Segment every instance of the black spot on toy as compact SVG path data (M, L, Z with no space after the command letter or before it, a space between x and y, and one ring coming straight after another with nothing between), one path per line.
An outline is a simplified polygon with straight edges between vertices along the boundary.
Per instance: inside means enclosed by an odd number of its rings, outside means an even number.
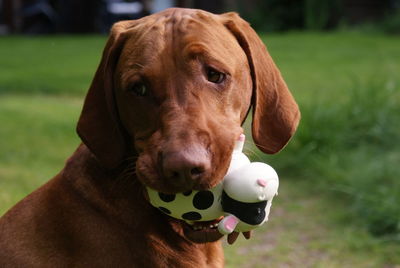
M167 214L171 214L171 211L166 208L162 207L157 208L162 211L162 212Z
M190 190L188 191L183 193L184 196L188 196L192 194L192 190Z
M182 215L182 218L186 220L197 221L202 219L200 218L202 218L200 214L196 212L187 212Z
M170 194L158 193L161 200L168 203L169 202L170 202L174 201L176 196L174 194Z
M193 199L193 206L198 209L200 210L204 210L207 209L212 206L212 205L214 201L214 196L212 192L210 191L198 191L200 192L196 193Z

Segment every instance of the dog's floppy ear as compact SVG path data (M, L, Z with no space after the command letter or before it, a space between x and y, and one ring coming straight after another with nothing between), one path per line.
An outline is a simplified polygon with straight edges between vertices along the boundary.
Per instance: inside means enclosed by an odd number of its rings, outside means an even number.
M126 145L125 134L120 124L114 96L113 83L113 74L125 39L123 35L124 31L133 23L129 21L117 23L112 27L109 38L103 52L102 58L86 97L77 127L77 132L83 142L104 166L110 168L116 167L124 158L126 151Z
M252 102L253 108L252 135L255 143L261 151L272 154L278 152L285 146L296 130L300 119L300 113L297 105L279 71L269 54L265 46L254 30L250 26L247 22L242 19L235 13L227 13L221 15L224 24L235 37L246 54L251 69L251 73L253 84Z

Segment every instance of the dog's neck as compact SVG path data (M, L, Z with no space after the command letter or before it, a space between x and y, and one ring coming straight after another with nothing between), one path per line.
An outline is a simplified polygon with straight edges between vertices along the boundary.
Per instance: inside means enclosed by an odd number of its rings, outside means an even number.
M99 204L102 209L107 208L108 211L103 212L110 213L112 218L122 221L125 224L137 224L138 220L134 217L136 214L134 210L148 206L150 207L145 211L153 211L144 197L144 188L136 177L135 173L134 166L126 164L113 169L106 169L100 164L96 158L84 144L81 144L74 153L68 160L61 174L74 188L79 195L83 198L94 204ZM80 174L78 177L76 174Z
M136 176L133 167L126 164L114 169L106 169L96 158L84 144L81 144L75 152L69 159L61 175L63 179L68 181L75 190L76 194L83 198L94 207L123 227L136 233L141 232L157 232L161 229L165 232L165 228L169 226L167 218L151 205L145 197L146 189L139 181ZM154 224L147 224L152 221ZM156 230L148 230L152 228ZM80 176L75 175L80 173Z

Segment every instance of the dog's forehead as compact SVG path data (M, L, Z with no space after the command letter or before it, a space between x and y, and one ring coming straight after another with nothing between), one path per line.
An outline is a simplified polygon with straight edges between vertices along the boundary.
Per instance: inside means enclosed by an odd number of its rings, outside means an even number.
M154 61L158 61L161 56L170 56L187 58L202 54L206 54L226 63L229 66L235 63L230 61L244 60L246 57L239 44L231 33L224 25L219 16L201 10L197 10L173 8L166 11L149 16L139 20L136 26L132 28L126 33L128 37L123 49L121 58L127 65L131 66L139 64L144 65Z

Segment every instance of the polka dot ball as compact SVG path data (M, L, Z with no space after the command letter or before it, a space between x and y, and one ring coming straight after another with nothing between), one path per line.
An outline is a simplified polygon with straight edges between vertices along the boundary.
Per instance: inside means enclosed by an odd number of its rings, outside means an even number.
M220 184L210 190L202 191L192 191L176 194L166 194L160 193L152 189L148 188L149 199L152 205L164 213L172 217L188 221L208 221L216 219L223 215L222 209L220 201L222 190L222 185Z

